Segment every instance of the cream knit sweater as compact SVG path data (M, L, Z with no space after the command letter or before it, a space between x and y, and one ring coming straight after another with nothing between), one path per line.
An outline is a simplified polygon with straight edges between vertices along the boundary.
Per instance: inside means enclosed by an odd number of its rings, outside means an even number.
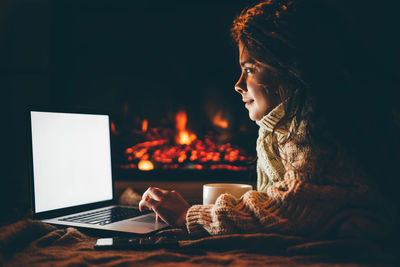
M288 138L291 123L278 129L272 137L272 130L284 113L282 103L256 123L260 126L257 144L257 152L258 156L257 169L258 179L257 184L258 190L248 192L239 200L228 194L224 194L219 197L214 205L194 205L187 212L186 222L188 233L194 236L214 235L236 233L251 233L260 232L307 236L313 238L368 238L377 239L386 238L393 219L393 212L391 207L373 187L369 185L364 171L353 161L346 154L340 146L331 142L310 144L304 140L305 124L301 124L294 139L279 147L280 158L276 157L272 149L272 138L277 138L279 142Z

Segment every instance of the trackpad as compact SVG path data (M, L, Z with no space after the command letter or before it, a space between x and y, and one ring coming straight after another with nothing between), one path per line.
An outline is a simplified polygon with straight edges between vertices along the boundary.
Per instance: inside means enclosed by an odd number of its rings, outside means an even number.
M136 218L133 220L131 220L137 222L150 223L155 223L156 221L156 219L155 214L151 214L149 215L143 216ZM160 221L162 221L161 219Z

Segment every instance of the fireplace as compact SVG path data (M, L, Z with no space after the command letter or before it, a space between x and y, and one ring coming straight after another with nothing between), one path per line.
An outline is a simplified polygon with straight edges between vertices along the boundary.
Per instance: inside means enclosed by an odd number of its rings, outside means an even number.
M112 136L117 144L114 152L116 160L115 166L118 171L118 177L122 179L162 179L183 180L250 181L255 179L255 129L246 125L239 125L231 120L233 116L221 109L212 108L208 115L204 114L205 120L195 120L187 110L179 108L164 112L156 111L159 115L157 120L152 121L148 118L142 116L129 114L129 106L125 104L123 117L129 117L132 124L123 133L117 122L112 121L111 126ZM243 109L237 112L245 112Z

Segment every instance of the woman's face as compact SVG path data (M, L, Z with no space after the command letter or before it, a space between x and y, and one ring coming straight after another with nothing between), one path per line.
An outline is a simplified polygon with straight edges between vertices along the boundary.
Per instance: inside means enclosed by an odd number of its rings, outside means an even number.
M242 70L241 75L238 81L235 85L235 90L240 93L245 104L246 109L248 109L250 119L254 121L259 120L277 106L280 102L278 94L268 87L267 80L271 80L271 70L252 59L245 47L240 42L239 47L239 62Z

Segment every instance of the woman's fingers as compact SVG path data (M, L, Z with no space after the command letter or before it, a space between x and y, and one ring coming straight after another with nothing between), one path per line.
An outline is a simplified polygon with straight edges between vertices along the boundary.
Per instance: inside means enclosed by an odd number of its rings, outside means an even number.
M161 201L163 199L161 189L156 188L152 187L149 187L143 194L141 199L145 201L151 198L157 200L157 201Z
M144 194L143 193L142 198L140 202L139 203L139 211L141 211L141 212L145 210L148 210L147 203L146 204L146 199L147 199L150 197L148 196L149 194L147 189Z
M155 187L151 187L145 192L148 192L149 196L150 194L152 198L158 201L163 201L165 194L169 191L163 190Z
M160 221L164 221L166 223L170 224L169 218L168 220L166 214L162 214L163 212L161 208L163 196L160 194L164 193L162 191L168 192L169 191L159 189L157 188L148 188L144 194L143 193L142 199L139 203L139 210L141 211L148 210L152 210L156 215L156 222Z
M153 210L156 214L156 220L160 219L169 224L179 226L184 226L186 222L186 215L187 211L190 206L183 198L180 194L173 190L169 191L154 187L150 187L145 191L139 204L139 210Z
M151 210L155 211L160 204L160 201L158 201L154 199L149 195L151 194L146 194L139 203L139 210L142 211L147 210Z

